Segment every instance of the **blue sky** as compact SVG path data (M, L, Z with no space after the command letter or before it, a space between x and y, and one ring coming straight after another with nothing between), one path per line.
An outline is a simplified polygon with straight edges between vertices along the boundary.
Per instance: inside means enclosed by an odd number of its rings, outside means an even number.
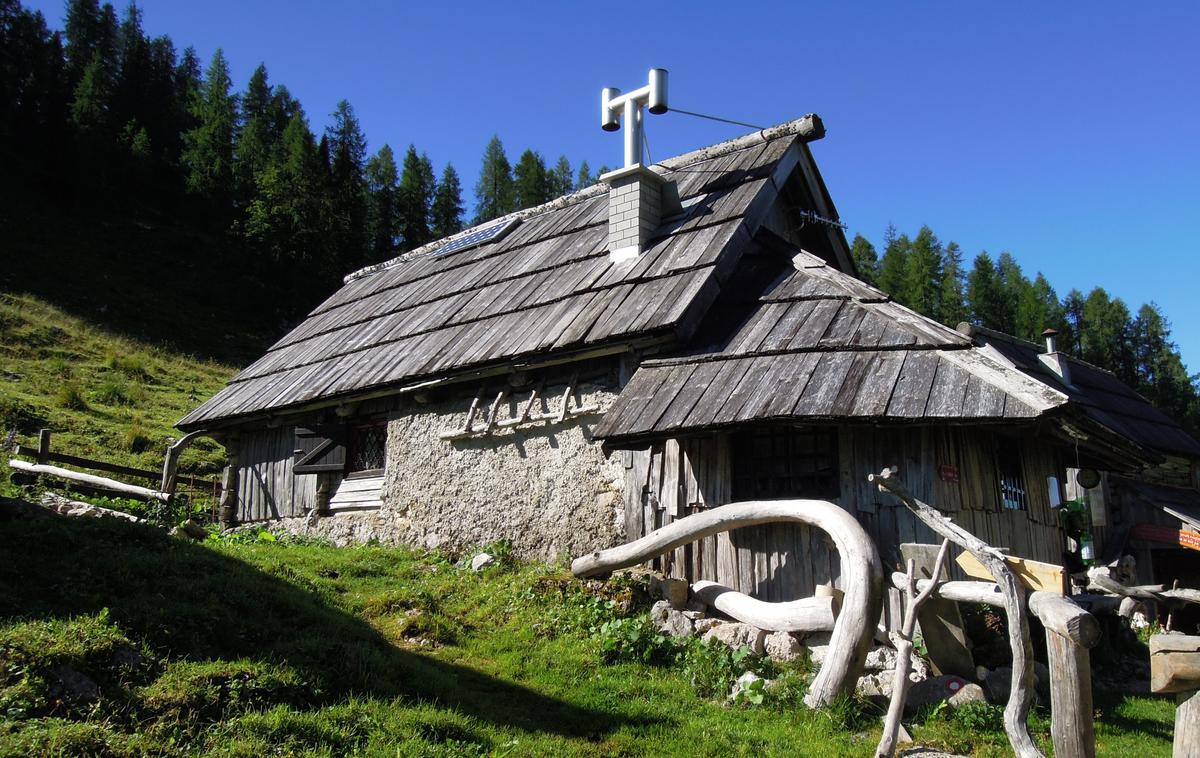
M599 88L640 86L653 65L670 69L672 105L760 124L774 124L813 111L823 116L829 135L813 149L844 222L878 245L889 222L909 233L928 223L944 241L957 240L966 253L1011 251L1030 276L1042 270L1059 291L1101 285L1132 307L1151 299L1164 308L1191 370L1200 370L1200 313L1194 302L1200 277L1200 143L1200 3L963 3L639 2L478 3L314 2L291 0L142 0L147 33L169 34L180 48L191 43L205 60L222 46L240 88L260 61L302 101L317 131L341 97L353 103L373 150L386 142L399 150L413 142L440 166L453 161L470 193L485 143L496 132L514 159L525 147L597 166L621 162L621 137L598 128ZM647 133L656 160L746 131L669 113L648 118ZM24 0L61 28L62 0Z

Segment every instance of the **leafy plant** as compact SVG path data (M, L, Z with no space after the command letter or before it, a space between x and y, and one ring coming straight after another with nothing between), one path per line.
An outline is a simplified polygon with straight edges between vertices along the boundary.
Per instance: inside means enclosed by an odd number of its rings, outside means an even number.
M749 671L768 678L775 672L770 659L754 655L748 647L743 646L735 650L715 639L703 640L691 638L686 642L680 657L683 675L688 679L699 696L709 698L724 697L738 677Z
M1003 706L980 702L967 702L953 710L952 720L966 729L972 731L1002 732L1004 728L1003 718L1004 714Z
M654 629L648 618L644 616L629 618L616 618L603 622L599 627L596 637L599 642L603 658L607 662L637 662L651 664L661 664L670 662L675 656L675 646L671 638Z

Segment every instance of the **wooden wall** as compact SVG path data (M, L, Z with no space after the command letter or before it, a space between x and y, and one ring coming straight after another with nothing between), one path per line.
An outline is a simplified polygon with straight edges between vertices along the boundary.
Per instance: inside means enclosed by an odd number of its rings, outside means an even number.
M238 448L238 489L237 518L241 523L305 515L306 510L315 508L317 475L295 477L292 472L293 454L295 446L294 427L286 426L244 432L240 436Z
M994 545L1009 548L1014 554L1056 563L1061 563L1061 534L1050 501L1047 476L1064 477L1055 449L1029 438L1009 438L988 430L944 427L882 428L841 426L839 430L840 505L854 514L876 541L886 568L900 568L900 542L936 542L935 536L893 497L879 492L866 480L869 474L894 465L913 494L947 513L959 524ZM721 534L680 548L654 565L678 578L714 580L769 601L788 600L811 595L816 584L838 583L839 569L837 552L821 530L787 525L770 525ZM630 541L690 513L731 502L732 452L728 433L657 442L646 450L626 452L626 530ZM1019 445L1029 503L1026 511L1000 509L994 451L999 444ZM944 465L956 468L959 481L944 481L939 468Z

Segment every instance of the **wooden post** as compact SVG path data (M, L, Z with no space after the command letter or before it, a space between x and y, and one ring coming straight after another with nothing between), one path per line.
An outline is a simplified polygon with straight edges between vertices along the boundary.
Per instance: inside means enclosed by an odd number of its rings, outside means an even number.
M240 442L236 437L232 437L225 442L228 461L227 465L223 471L219 504L219 518L223 528L229 528L237 524L238 459Z
M51 442L51 433L49 429L41 429L39 432L39 443L37 457L37 464L42 465L49 463L49 457Z
M1055 758L1095 758L1095 742L1093 718L1093 702L1089 650L1069 638L1047 628L1046 637L1051 695L1051 732Z
M1169 634L1152 635L1150 642L1151 664L1151 691L1158 693L1177 693L1177 704L1174 733L1173 758L1200 758L1200 636Z

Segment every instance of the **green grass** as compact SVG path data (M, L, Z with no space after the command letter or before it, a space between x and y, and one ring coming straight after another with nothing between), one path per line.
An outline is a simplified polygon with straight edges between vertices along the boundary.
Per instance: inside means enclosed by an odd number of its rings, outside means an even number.
M774 673L789 685L757 705L726 703L697 695L692 681L728 676L731 657L707 656L695 645L640 663L642 640L623 628L617 645L596 630L623 615L637 612L637 588L615 582L578 583L557 567L509 562L476 574L435 553L367 546L349 549L246 538L197 544L172 539L151 528L105 520L8 522L0 534L0 755L343 755L399 756L867 755L878 738L878 716L847 703L828 712L812 712L797 703L807 674L802 667ZM1168 755L1172 702L1158 699L1123 698L1100 702L1099 754ZM914 730L919 741L983 755L1005 755L1004 740L985 711L966 718L942 712ZM82 672L96 685L96 698L72 697L57 684L65 672ZM1041 716L1035 727L1046 741L1048 726ZM670 642L647 643L669 653Z
M145 344L95 327L31 295L0 295L0 436L15 428L21 441L35 446L38 428L52 430L52 450L154 470L161 469L163 452L169 438L180 436L172 427L177 420L224 385L234 371L232 367ZM203 437L183 453L180 470L212 477L222 466L223 448Z

